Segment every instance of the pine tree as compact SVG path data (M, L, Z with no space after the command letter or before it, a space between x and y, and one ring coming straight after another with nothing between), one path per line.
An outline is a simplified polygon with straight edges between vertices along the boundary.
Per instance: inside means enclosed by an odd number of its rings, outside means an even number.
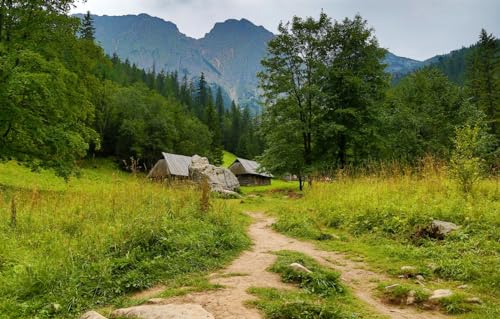
M93 19L90 12L88 10L83 19L81 29L81 38L86 40L93 41L95 40L95 29L93 23Z
M488 34L486 30L482 29L477 47L474 53L469 66L469 80L468 85L470 89L473 101L479 109L483 111L486 115L488 124L490 128L490 132L496 135L498 140L500 136L499 110L500 106L500 58L498 42L492 34Z
M212 141L210 149L210 162L215 165L219 165L222 164L223 155L222 142L222 135L221 128L216 108L211 97L211 90L208 90L208 102L206 108L206 112L205 117L207 126L212 134Z
M205 79L204 73L202 72L198 81L198 83L196 95L195 112L198 117L198 118L202 119L204 118L205 110L206 106L207 108L208 98L208 94L207 83Z
M234 101L232 101L230 113L231 121L231 125L229 141L229 151L235 153L236 153L240 137L241 127L241 113L239 107L237 107Z
M219 119L219 121L221 124L221 126L223 122L224 108L224 103L222 94L222 90L220 86L217 89L216 99L215 104L217 111Z

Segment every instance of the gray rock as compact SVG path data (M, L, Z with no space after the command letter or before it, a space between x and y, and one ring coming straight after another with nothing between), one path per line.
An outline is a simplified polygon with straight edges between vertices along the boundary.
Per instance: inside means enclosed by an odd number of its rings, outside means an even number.
M112 314L112 318L123 317L128 318L151 319L214 319L214 316L205 310L202 306L195 304L169 304L167 305L145 305L115 310Z
M425 280L423 276L422 275L418 275L417 274L416 279L420 281L424 281Z
M469 303L476 304L482 304L482 300L478 297L470 297L465 300Z
M402 266L400 269L401 274L406 278L415 276L417 273L417 268L413 266Z
M386 290L391 290L402 285L398 284L391 284L393 285L386 286L385 289Z
M201 157L196 155L192 157L192 161L189 167L189 175L193 181L200 183L206 178L208 179L208 182L212 191L215 192L231 191L232 192L239 190L240 185L238 180L236 177L229 169L221 167L217 167L210 164L207 158Z
M214 191L222 198L229 199L242 199L243 197L239 194L233 191L225 190L216 190L218 191Z
M458 229L460 227L459 226L453 223L444 221L437 220L433 220L431 224L431 228L435 230L436 234L443 237L447 235L451 232Z
M289 265L289 267L298 272L309 273L313 273L309 269L302 265L298 263L293 263Z
M449 297L453 295L453 293L451 290L447 289L439 289L433 291L431 297L430 295L429 300L438 300L440 299Z
M80 317L80 319L107 319L107 318L94 311L90 311L88 312L87 312Z
M468 287L468 285L466 284L464 284L457 287L459 289L467 289Z
M408 293L406 301L406 305L411 305L415 303L416 299L416 291L412 290Z

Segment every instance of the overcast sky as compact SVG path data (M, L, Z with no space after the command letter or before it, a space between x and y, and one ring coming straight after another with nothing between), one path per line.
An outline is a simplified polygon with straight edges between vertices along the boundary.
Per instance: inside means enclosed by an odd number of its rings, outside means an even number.
M500 33L500 0L329 0L89 0L84 4L80 4L73 12L83 12L90 10L93 14L104 15L119 15L145 13L176 23L182 33L195 38L203 37L213 27L214 23L224 21L230 18L245 18L275 33L279 21L288 21L293 15L317 17L322 9L332 18L339 19L360 13L376 31L376 35L381 45L397 55L423 60L476 42L481 28L484 28L498 37Z

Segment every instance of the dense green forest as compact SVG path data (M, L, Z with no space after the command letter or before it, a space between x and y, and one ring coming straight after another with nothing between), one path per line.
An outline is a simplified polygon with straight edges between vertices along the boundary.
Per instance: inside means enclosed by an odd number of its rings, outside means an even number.
M323 13L319 20L294 18L291 24L282 24L276 37L271 40L260 77L265 105L262 115L253 116L247 108L235 105L224 105L221 89L211 89L202 73L195 82L175 72L145 71L115 55L109 58L96 43L90 13L81 20L67 15L74 1L1 1L0 13L0 159L14 159L33 168L43 167L55 169L62 177L74 173L80 159L86 156L113 156L122 163L138 158L140 166L146 169L152 166L162 151L191 155L195 153L206 156L214 163L221 164L223 148L246 158L258 158L274 173L294 173L301 177L349 165L362 165L370 161L403 160L412 164L428 154L448 160L452 154L456 130L465 126L480 127L486 144L482 155L494 167L499 133L498 129L499 83L498 40L483 30L479 41L465 58L459 57L461 51L437 62L437 66L416 71L392 88L382 60L387 52L380 47L373 31L361 17L333 22ZM465 84L459 86L450 80Z
M195 153L209 157L215 163L221 163L223 147L248 158L259 154L261 143L257 142L253 120L248 111L235 105L224 107L220 91L212 92L201 75L198 83L187 82L186 76L180 81L177 73L146 72L126 61L122 62L117 56L107 57L94 40L94 31L90 14L81 21L77 18L69 17L67 13L74 1L1 1L0 18L0 158L4 160L15 159L34 168L42 167L55 169L61 176L69 176L77 167L78 160L86 156L114 156L121 161L128 161L132 158L138 159L141 166L151 167L163 151L191 155Z
M375 162L396 161L414 164L426 156L447 160L454 155L461 158L462 164L471 159L482 164L484 159L492 167L498 165L497 159L498 140L499 76L498 41L483 29L467 66L465 86L461 87L450 81L438 68L430 67L418 70L393 87L388 86L390 79L381 62L386 52L379 45L373 30L360 15L340 21L333 21L322 12L319 19L294 17L291 22L280 24L278 35L269 42L269 55L262 61L264 69L259 75L265 100L262 129L264 133L267 147L260 159L264 165L276 174L293 173L302 181L313 174L350 166L361 166ZM464 143L468 145L467 150L458 151L458 136L472 129L476 134Z

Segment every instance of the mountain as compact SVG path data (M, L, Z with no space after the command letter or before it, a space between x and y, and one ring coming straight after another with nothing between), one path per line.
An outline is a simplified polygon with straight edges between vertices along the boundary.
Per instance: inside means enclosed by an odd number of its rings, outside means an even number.
M141 68L152 70L178 71L181 77L185 75L191 79L199 77L200 73L204 72L206 79L209 83L216 83L224 88L230 99L234 99L241 105L248 105L257 111L257 79L256 74L260 69L260 60L265 55L267 43L274 35L261 26L257 26L245 19L238 20L232 19L216 24L210 32L200 39L193 39L180 32L175 24L144 14L138 15L114 16L99 16L93 15L96 39L102 46L107 54L111 55L115 53L123 59L127 59ZM80 18L84 15L78 14Z
M423 62L415 60L408 58L397 56L390 52L388 52L383 62L387 65L386 72L393 74L401 74L410 72L420 67Z
M192 80L204 72L206 79L212 86L216 84L222 86L227 99L234 99L238 104L250 106L257 113L259 109L256 73L261 69L260 62L266 52L267 42L274 37L273 33L245 19L238 20L232 19L217 24L201 39L194 39L180 32L175 24L146 14L139 15L113 16L93 16L97 40L109 55L116 53L121 59L127 59L141 68L152 70L178 71L181 77L185 75ZM383 62L387 64L387 71L393 75L393 83L397 83L401 78L417 69L430 65L436 65L458 83L463 82L463 77L466 53L461 51L471 48L464 48L446 55L437 56L425 61L419 61L395 55L389 52ZM79 14L75 16L84 17Z

